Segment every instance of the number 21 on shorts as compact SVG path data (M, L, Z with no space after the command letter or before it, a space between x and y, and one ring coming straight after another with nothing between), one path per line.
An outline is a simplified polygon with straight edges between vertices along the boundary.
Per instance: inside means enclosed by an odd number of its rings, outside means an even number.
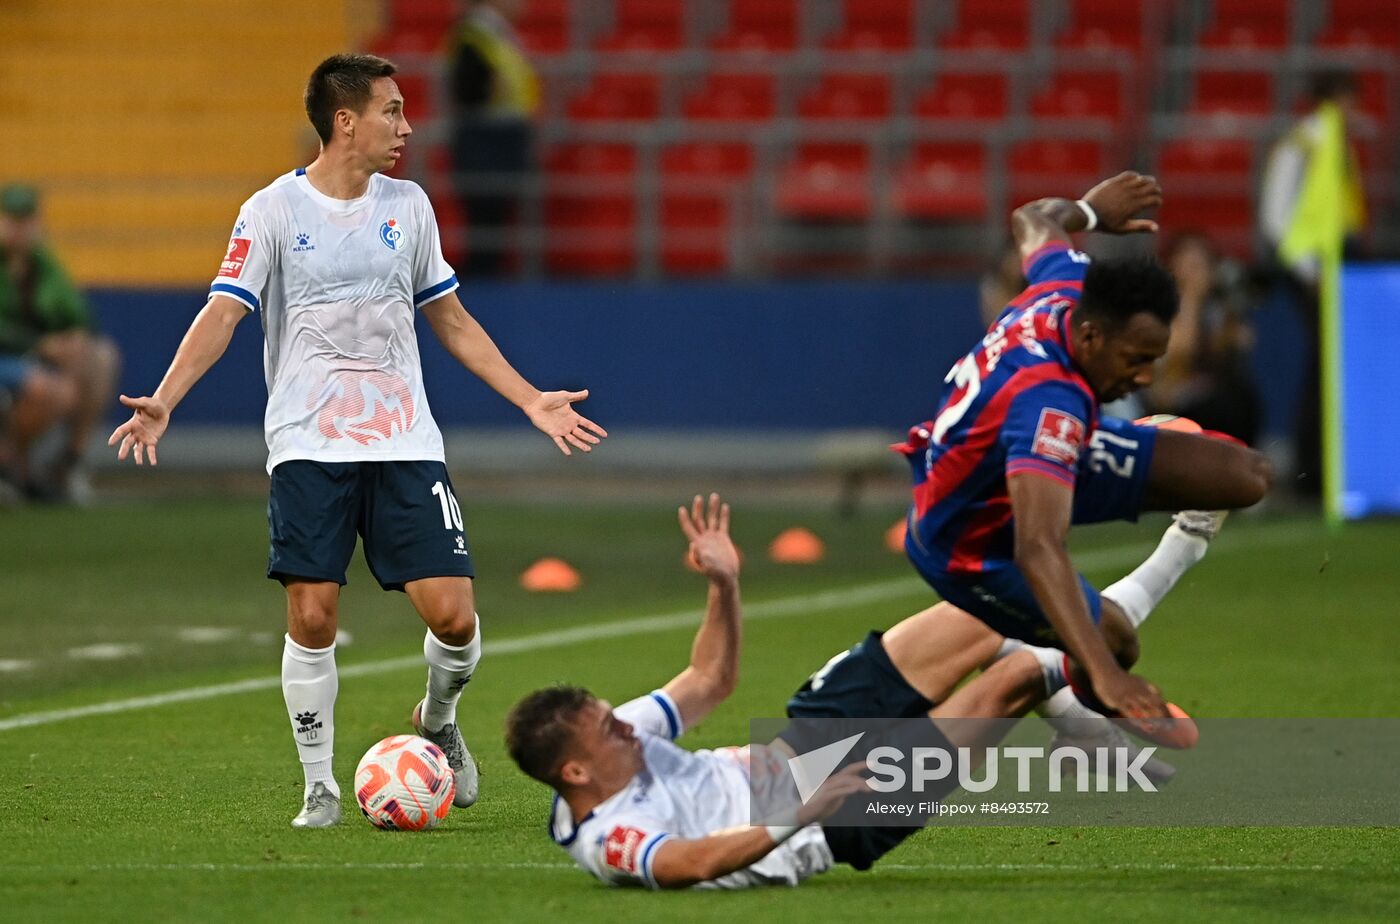
M440 504L444 529L462 531L464 527L461 512L457 501L450 488L439 480L433 486L431 493L438 498Z

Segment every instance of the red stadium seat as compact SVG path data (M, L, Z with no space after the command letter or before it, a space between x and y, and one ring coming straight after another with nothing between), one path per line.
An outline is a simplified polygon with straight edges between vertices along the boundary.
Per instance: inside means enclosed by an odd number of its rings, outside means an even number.
M1162 178L1177 179L1223 178L1232 182L1247 179L1252 176L1254 167L1254 146L1252 142L1232 139L1194 139L1164 142L1158 150L1157 171Z
M800 9L798 0L731 0L728 30L712 42L712 49L719 51L748 51L781 52L791 51L797 47L800 31Z
M908 160L896 170L892 188L893 206L896 213L908 218L938 220L956 219L979 220L987 213L987 156L985 147L979 142L958 142L954 143L922 143L915 146Z
M1119 73L1111 71L1067 71L1056 74L1048 86L1034 97L1030 106L1031 113L1040 118L1121 120L1127 112L1125 97L1125 82Z
M944 73L930 89L916 100L913 107L915 115L929 119L1003 120L1010 112L1008 79L1003 73Z
M1098 140L1087 139L1034 138L1018 142L1010 148L1007 161L1011 200L1014 205L1049 196L1076 198L1111 171L1106 143Z
M1394 83L1386 72L1371 70L1356 72L1357 88L1357 106L1360 111L1374 118L1383 125L1388 123L1392 112L1393 91Z
M434 33L441 36L451 29L459 15L459 5L456 0L392 0L389 11L390 28L395 31L409 31L427 34Z
M799 100L797 109L801 117L816 120L843 120L884 119L890 116L893 106L891 78L883 74L838 74L826 74L817 86Z
M570 0L527 0L522 17L516 24L516 32L527 51L533 55L555 55L569 50L571 43L571 25Z
M877 52L882 51L904 51L914 45L914 0L844 0L844 24L842 30L827 41L826 47L832 50Z
M1225 253L1240 259L1249 259L1252 247L1255 224L1255 217L1250 185L1245 185L1237 189L1225 189L1209 192L1201 192L1188 188L1175 191L1165 197L1156 217L1165 238L1191 230L1202 231L1210 236Z
M567 105L567 113L572 118L583 121L631 121L656 119L660 113L659 77L649 73L598 73L584 93L570 100Z
M1074 0L1068 28L1057 38L1057 44L1062 50L1099 51L1118 49L1134 52L1140 51L1144 45L1143 0Z
M1206 48L1244 48L1277 49L1286 45L1289 38L1291 3L1282 3L1277 0L1214 0L1214 19L1212 25L1201 34L1199 44Z
M1269 115L1274 109L1274 79L1272 74L1267 72L1225 71L1199 71L1195 77L1194 94L1190 108L1197 113L1228 113L1240 115Z
M613 52L623 51L664 52L678 50L686 45L685 0L616 0L616 24L613 32L599 40L595 46L597 50Z
M729 262L729 235L733 222L731 205L735 189L751 176L753 169L753 152L747 145L700 142L668 146L661 153L662 189L660 213L661 235L661 262L665 271L676 274L710 274L725 271Z
M700 89L682 103L682 112L688 119L710 121L763 122L773 119L777 112L776 78L768 74L747 74L718 72L710 74Z
M579 275L612 275L630 273L635 267L636 208L630 183L636 167L636 151L627 144L566 144L546 152L543 163L546 179L544 218L546 232L545 263L551 272Z
M1320 47L1335 48L1367 48L1389 50L1400 49L1400 5L1379 0L1331 0L1329 25L1317 36L1316 42Z
M779 212L789 217L802 219L859 221L867 219L872 211L873 197L869 147L862 143L840 143L823 142L802 144L798 147L793 160L782 172L777 183L776 207Z
M1023 50L1029 45L1030 19L1030 0L959 0L957 26L942 37L940 44L946 48L964 50Z

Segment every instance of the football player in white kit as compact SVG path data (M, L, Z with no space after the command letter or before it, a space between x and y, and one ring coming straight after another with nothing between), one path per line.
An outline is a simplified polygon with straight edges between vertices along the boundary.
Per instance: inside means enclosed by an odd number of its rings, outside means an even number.
M866 786L855 763L834 774L797 813L798 825L752 825L749 810L753 761L782 761L785 752L744 746L691 752L671 743L685 729L699 722L730 695L737 681L741 636L738 556L729 536L729 507L712 494L707 505L697 496L691 509L678 511L692 563L709 578L707 611L693 643L689 666L660 689L614 708L582 688L561 686L538 690L518 702L506 720L506 747L521 770L556 790L549 832L581 868L607 884L670 888L740 888L764 884L795 884L840 862L864 869L921 827L824 827L819 823ZM906 634L902 653L886 653L876 634L839 662L866 671L853 707L836 704L825 714L835 718L882 717L993 718L1021 716L1046 696L1062 653L1025 646L990 665L984 672L933 708L915 689L937 665L920 661L917 640ZM936 731L952 747L993 743L978 735L976 722ZM836 683L848 700L855 684ZM949 608L964 620L975 622L970 615ZM781 764L768 779L782 775Z
M411 133L391 63L371 55L333 55L314 70L305 92L306 111L322 142L315 162L279 178L244 203L207 302L188 330L156 392L148 397L119 399L134 412L108 440L120 444L119 458L157 463L156 447L181 399L225 351L238 321L260 311L264 330L271 549L267 574L286 588L289 621L281 668L284 698L304 773L303 807L292 823L301 829L331 826L340 820L340 792L331 770L337 676L334 657L340 587L359 534L372 572L383 588L404 591L428 627L423 644L428 668L427 693L412 713L415 730L444 748L456 779L455 805L468 806L478 798L477 771L456 724L456 705L480 658L481 642L471 583L474 574L460 511L444 462L442 438L424 394L414 320L420 310L450 355L524 412L565 453L590 450L607 432L573 410L588 392L541 392L520 376L458 300L456 275L443 259L433 209L419 185L383 175L396 164Z

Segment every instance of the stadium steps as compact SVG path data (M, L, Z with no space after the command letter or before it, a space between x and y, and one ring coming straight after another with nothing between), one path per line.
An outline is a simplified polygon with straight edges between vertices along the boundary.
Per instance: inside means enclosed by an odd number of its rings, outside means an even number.
M24 142L12 146L0 179L34 182L44 190L46 223L56 247L81 283L154 286L199 285L211 278L240 204L252 191L314 154L315 143L301 106L301 88L314 65L326 55L352 47L363 33L377 28L378 4L364 0L304 0L296 4L249 0L234 7L192 2L148 3L139 18L123 5L99 0L19 1L0 5L0 83L33 90L15 93L0 120L0 132Z

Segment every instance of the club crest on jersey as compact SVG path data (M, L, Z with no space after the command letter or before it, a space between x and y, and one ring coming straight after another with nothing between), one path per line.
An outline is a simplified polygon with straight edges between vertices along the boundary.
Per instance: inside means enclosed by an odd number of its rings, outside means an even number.
M390 218L381 225L379 232L380 240L391 250L398 252L403 247L403 231L396 219Z
M1079 419L1067 413L1046 407L1041 413L1036 430L1032 450L1033 454L1071 467L1077 463L1085 434L1085 426Z
M251 239L234 236L230 241L218 275L222 277L236 279L240 277L251 248Z
M623 826L615 826L605 839L605 862L608 866L625 873L637 874L640 859L638 850L645 838L645 832L635 827Z

